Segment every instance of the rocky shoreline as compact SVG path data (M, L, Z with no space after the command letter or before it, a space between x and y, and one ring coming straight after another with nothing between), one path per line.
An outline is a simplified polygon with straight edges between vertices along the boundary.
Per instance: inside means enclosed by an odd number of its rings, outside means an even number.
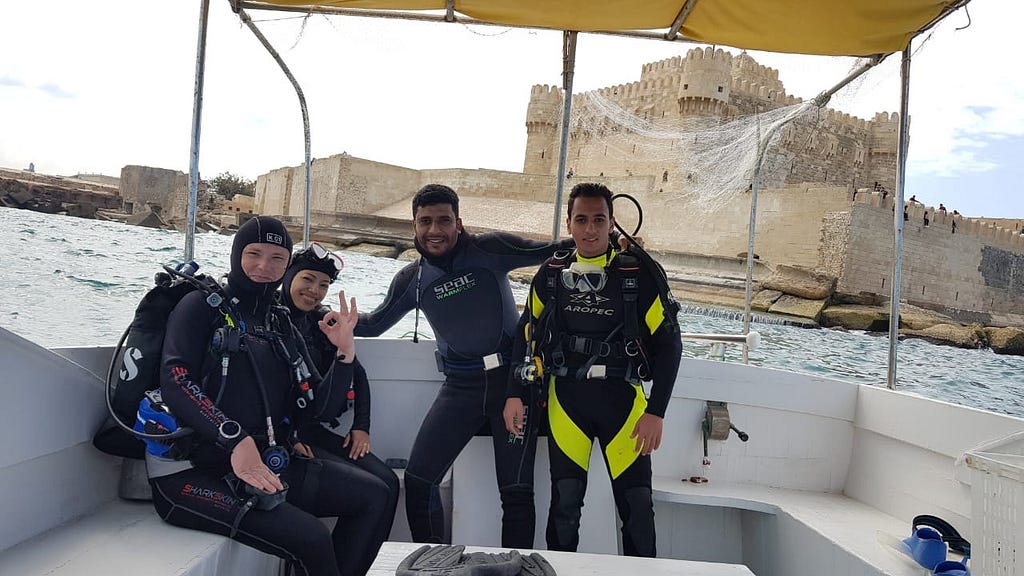
M835 292L835 281L829 277L793 267L778 266L769 277L755 284L751 307L753 311L778 317L790 324L803 327L863 331L886 336L889 330L890 310L888 303L866 295L846 295ZM979 324L963 324L939 312L904 303L900 307L899 338L920 338L936 344L972 349L990 348L997 354L1024 355L1024 329L1010 326L986 326ZM746 285L742 279L701 275L668 269L667 273L673 293L680 302L702 307L724 308L743 312ZM418 257L416 250L370 243L348 245L345 250L410 261ZM514 281L529 283L536 272L536 266L513 270L508 276Z

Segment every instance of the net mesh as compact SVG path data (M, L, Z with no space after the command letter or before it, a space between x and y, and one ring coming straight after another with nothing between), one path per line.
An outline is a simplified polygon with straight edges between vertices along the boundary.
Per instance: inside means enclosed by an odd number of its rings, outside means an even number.
M688 205L698 207L703 213L714 213L738 194L750 189L753 184L759 157L764 157L759 176L762 186L778 185L785 181L785 174L792 162L794 154L777 146L787 124L801 118L813 122L818 108L813 102L795 104L725 121L716 117L685 117L659 121L652 121L627 110L599 92L588 92L575 97L571 118L571 131L578 136L585 135L589 146L601 148L610 164L635 162L635 158L643 158L644 163L670 167L684 179L680 185L672 187L665 200L686 199Z
M886 167L874 163L879 157L877 115L872 122L835 111L839 108L850 109L862 90L871 90L883 75L878 67L867 70L829 98L821 97L803 101L785 94L776 72L757 64L747 55L733 56L697 49L682 60L673 59L646 65L640 82L574 94L570 120L570 140L567 166L577 178L647 176L655 178L643 203L667 215L706 219L739 201L737 197L757 186L763 189L802 183L820 183L826 186L871 187ZM528 121L555 128L561 124L561 91L535 93ZM555 172L554 162L530 166L531 158L558 158L559 130L552 128L545 149L528 150L527 171L535 173ZM700 65L723 65L732 67L731 90L723 89L731 80L700 78ZM849 61L849 73L864 67L868 59ZM893 130L891 147L895 150L895 134Z

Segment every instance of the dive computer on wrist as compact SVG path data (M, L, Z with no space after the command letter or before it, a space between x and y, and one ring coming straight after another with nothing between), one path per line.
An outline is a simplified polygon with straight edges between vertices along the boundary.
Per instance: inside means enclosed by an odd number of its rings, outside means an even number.
M233 420L224 420L218 428L218 442L223 445L228 446L234 444L234 441L238 439L242 433L242 429L239 423Z

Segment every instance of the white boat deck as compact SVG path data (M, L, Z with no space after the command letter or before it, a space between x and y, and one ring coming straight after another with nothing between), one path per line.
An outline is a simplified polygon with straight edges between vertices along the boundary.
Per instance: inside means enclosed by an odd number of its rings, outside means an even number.
M114 500L93 513L44 533L0 553L0 574L27 576L131 575L164 576L277 575L281 560L221 536L169 526L158 517L151 502L130 502Z
M761 576L918 576L922 570L894 552L891 543L909 534L912 517L930 513L947 519L975 546L988 539L979 472L954 465L958 456L982 443L1024 430L1023 420L882 389L782 371L733 364L686 359L666 415L663 445L654 455L654 491L659 555L663 561L698 561L719 567L735 566ZM42 349L0 328L0 369L8 382L31 383L32 395L22 386L0 386L0 420L13 429L26 431L0 455L0 510L0 574L150 574L154 575L277 574L280 562L222 537L166 526L148 504L116 500L118 460L96 452L89 441L106 416L100 381L110 359L110 348ZM441 381L434 367L432 342L361 340L358 346L374 386L374 452L381 458L407 458L415 432ZM452 467L452 540L462 545L497 546L500 518L489 438L476 437ZM567 571L588 574L640 572L642 560L611 557L619 550L617 523L603 463L595 449L581 533L580 552L601 558L593 565L568 565ZM733 422L750 434L750 441L710 442L709 484L697 485L679 480L702 472L700 427L706 400L728 402ZM548 499L546 441L538 445L536 477L538 533L534 541L542 546ZM392 539L406 538L401 505ZM386 550L412 550L389 544Z

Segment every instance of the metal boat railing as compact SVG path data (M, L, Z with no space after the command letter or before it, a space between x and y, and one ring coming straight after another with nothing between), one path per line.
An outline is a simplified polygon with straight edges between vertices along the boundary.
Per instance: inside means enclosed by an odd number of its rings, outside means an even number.
M725 344L738 344L743 345L745 350L754 350L760 345L761 337L760 333L756 331L751 331L745 334L726 334L704 333L680 333L681 340L686 341L708 342L711 346L709 353L709 357L724 361L725 349Z

